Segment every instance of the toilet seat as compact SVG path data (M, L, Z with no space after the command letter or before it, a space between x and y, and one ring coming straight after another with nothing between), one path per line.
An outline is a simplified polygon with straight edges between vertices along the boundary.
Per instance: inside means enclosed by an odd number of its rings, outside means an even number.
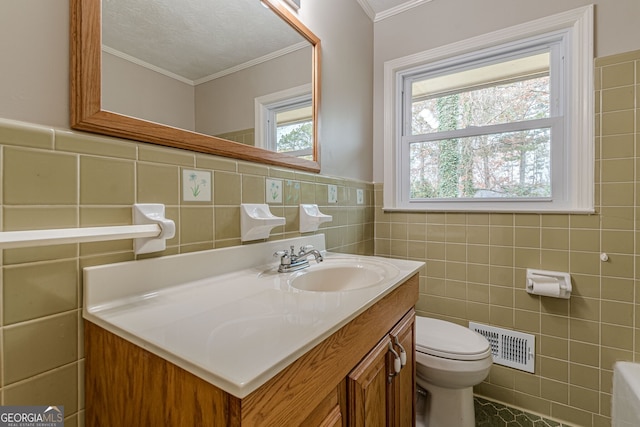
M491 355L491 349L489 343L483 336L472 330L453 323L431 318L416 316L416 351L438 357L455 360L468 361L485 359Z

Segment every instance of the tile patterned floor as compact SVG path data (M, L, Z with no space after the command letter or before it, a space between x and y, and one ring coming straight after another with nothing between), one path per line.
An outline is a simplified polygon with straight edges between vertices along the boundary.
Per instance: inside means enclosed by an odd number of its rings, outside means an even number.
M476 423L476 427L569 427L568 425L540 417L540 416L527 413L517 409L508 407L498 403L489 401L476 396L474 400Z

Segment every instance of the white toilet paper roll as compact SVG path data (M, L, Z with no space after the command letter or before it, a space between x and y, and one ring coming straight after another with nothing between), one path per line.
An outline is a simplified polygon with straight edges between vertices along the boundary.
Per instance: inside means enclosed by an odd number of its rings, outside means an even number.
M569 299L572 291L571 278L568 273L543 270L527 269L526 276L526 290L528 293L551 297Z
M530 289L530 293L538 295L556 297L560 297L561 293L560 283L557 279L553 278L542 278L538 279L530 279L529 284Z

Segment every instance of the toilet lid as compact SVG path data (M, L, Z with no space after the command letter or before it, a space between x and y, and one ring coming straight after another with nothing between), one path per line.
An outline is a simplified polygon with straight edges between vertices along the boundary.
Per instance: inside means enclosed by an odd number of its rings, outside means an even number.
M416 316L416 351L439 357L458 360L479 360L488 357L491 353L491 349L488 341L483 336L472 330L453 323L436 319Z

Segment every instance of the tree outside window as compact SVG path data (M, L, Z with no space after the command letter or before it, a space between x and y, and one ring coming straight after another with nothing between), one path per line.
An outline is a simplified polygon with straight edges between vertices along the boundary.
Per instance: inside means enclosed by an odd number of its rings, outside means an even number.
M519 131L490 133L492 125L539 119L549 117L549 76L545 75L473 90L467 90L426 99L415 99L412 106L411 134L416 135L444 133L460 129L489 128L481 134L467 137L438 139L426 142L413 142L410 148L410 190L412 199L446 198L505 197L547 197L551 195L550 128L537 128Z

